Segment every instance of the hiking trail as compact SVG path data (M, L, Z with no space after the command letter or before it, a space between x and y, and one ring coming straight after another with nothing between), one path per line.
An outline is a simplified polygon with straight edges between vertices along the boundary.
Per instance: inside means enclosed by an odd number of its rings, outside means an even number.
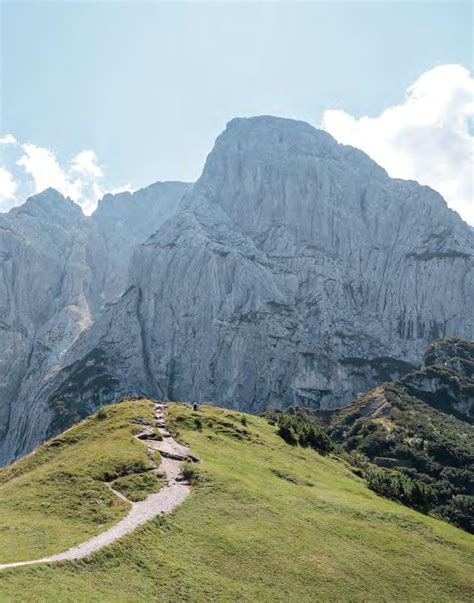
M175 441L167 429L164 415L166 403L155 403L154 410L155 426L163 438L162 442L146 438L153 434L153 428L149 426L135 436L140 441L151 451L159 451L163 457L160 464L153 472L164 477L166 482L159 492L149 495L145 500L138 502L133 502L106 484L114 493L118 497L128 502L131 506L130 513L116 524L107 530L63 552L34 560L15 562L0 564L0 571L5 569L60 561L81 559L101 549L134 530L148 521L161 514L169 514L184 501L190 492L190 485L184 479L182 472L182 465L185 460L198 460L190 454L188 449Z

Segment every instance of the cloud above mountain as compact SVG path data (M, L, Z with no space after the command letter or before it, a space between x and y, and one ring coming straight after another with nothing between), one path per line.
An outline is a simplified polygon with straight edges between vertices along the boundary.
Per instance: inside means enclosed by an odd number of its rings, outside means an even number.
M9 203L15 200L15 196L17 188L17 184L14 178L12 173L5 167L0 165L0 210L3 203Z
M474 226L474 191L473 176L474 154L473 128L474 106L474 79L466 68L460 65L440 65L424 73L408 89L402 103L386 109L378 116L355 117L342 110L328 110L323 113L322 127L336 138L339 142L360 148L386 169L392 177L411 179L430 186L442 194L450 207L458 212L465 220Z
M22 202L30 195L40 192L49 187L53 187L79 204L86 214L90 214L95 208L99 199L107 192L118 192L131 189L129 184L121 186L113 186L107 181L103 168L100 164L95 151L88 149L82 150L69 161L61 162L51 150L31 143L19 143L12 134L0 137L0 211L5 211Z
M414 180L430 186L442 194L450 207L458 212L467 221L474 226L474 187L472 171L474 163L474 79L466 68L460 65L440 65L424 73L407 89L405 97L400 104L387 108L380 115L356 117L341 109L331 109L324 112L320 126L331 134L340 142L360 148L386 169L391 176ZM107 175L94 150L85 148L66 161L57 157L54 151L29 142L20 142L11 134L0 135L0 212L22 202L30 195L41 191L48 187L54 187L81 205L85 213L92 213L98 201L106 192L118 192L131 189L129 184L118 186L108 180Z

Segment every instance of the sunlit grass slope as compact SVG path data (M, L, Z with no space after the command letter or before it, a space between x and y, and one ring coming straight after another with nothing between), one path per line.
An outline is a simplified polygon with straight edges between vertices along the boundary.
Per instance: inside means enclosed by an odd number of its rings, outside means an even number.
M0 472L0 563L32 559L62 551L107 528L125 515L130 505L116 497L104 483L122 475L134 474L152 466L146 454L147 449L132 436L143 428L133 420L152 419L152 408L148 402L130 402L111 406L46 443L35 452Z
M0 600L7 601L282 601L470 601L474 595L472 572L474 549L472 536L448 524L423 515L374 494L339 460L320 456L312 450L288 446L275 433L275 429L263 419L206 406L196 415L185 405L172 405L168 411L169 429L201 459L192 495L170 516L154 520L110 547L83 561L11 570L0 574Z

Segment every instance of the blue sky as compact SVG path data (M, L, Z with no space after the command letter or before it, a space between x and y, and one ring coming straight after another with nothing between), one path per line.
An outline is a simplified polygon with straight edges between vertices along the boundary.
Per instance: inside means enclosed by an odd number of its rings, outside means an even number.
M387 108L402 102L407 89L425 72L440 64L456 64L472 69L472 7L471 3L439 2L200 3L39 1L35 2L2 2L1 37L1 132L52 151L60 162L67 162L82 149L93 149L110 186L129 183L134 189L160 179L196 180L217 135L234 116L273 114L297 118L319 125L327 109L341 109L355 118L380 115Z

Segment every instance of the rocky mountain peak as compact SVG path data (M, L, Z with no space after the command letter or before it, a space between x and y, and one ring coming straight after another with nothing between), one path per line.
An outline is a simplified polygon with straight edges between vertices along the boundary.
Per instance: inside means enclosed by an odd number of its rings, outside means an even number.
M419 247L425 250L426 228L420 226L420 221L430 223L429 231L439 238L451 223L453 232L459 230L460 218L448 214L444 200L435 192L416 183L393 179L362 151L337 143L332 136L304 122L264 116L233 119L218 138L208 158L202 175L193 189L195 203L201 204L203 199L222 208L229 217L234 222L260 246L286 254L295 252L283 244L293 239L334 256L347 258L361 247L393 247L398 225L403 222L403 231L412 232L414 243L420 236Z
M379 166L363 152L352 147L339 144L331 135L304 122L291 119L268 116L237 118L230 121L224 131L217 139L213 150L209 156L203 174L203 180L208 176L214 177L220 163L227 164L231 161L241 164L248 162L256 164L256 167L281 163L288 167L288 162L302 161L307 165L332 161L346 163L345 167L351 171L357 170L387 178L385 170Z
M271 142L281 145L287 149L296 144L295 151L299 154L310 148L313 153L318 149L321 154L325 153L329 154L337 152L339 145L331 135L324 131L318 129L303 121L271 116L262 115L248 118L235 118L228 122L226 128L216 141L216 146L227 140L239 140L247 146L252 146L257 144L267 151L271 151Z
M137 190L133 192L125 191L114 194L110 193L105 194L103 198L99 200L96 211L92 214L93 220L99 223L110 218L117 219L128 214L133 213L136 220L146 220L150 218L150 214L144 215L141 213L146 205L147 212L157 212L161 213L166 206L178 203L185 189L192 185L188 183L176 181L162 182L158 181L146 187Z
M84 220L84 215L80 206L68 197L63 196L60 192L55 189L50 187L39 193L28 198L24 204L11 210L10 214L14 216L29 215L43 221L66 227L75 225Z

